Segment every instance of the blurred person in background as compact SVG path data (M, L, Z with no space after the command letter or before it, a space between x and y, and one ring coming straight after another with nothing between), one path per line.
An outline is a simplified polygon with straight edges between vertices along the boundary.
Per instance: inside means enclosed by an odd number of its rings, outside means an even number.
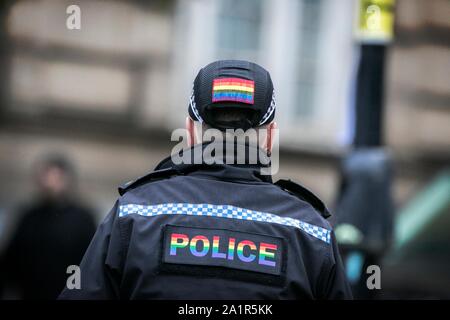
M20 220L2 259L2 278L5 288L14 290L14 298L27 299L55 299L65 285L68 275L66 271L69 265L78 265L95 231L96 226L92 213L75 199L75 174L73 166L65 157L58 155L49 157L37 165L36 176L38 191L36 199L20 215Z

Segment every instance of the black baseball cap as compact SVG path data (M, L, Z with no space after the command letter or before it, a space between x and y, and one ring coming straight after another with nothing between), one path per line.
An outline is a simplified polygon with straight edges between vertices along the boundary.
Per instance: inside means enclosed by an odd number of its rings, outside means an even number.
M271 122L274 118L276 105L275 101L273 84L269 72L262 67L255 63L239 60L221 60L210 63L199 71L194 81L193 88L189 103L189 114L192 119L200 122L204 122L212 127L222 130L227 129L242 129L246 130L253 127L257 127ZM212 116L215 111L222 111L235 110L237 109L245 110L242 113L242 118L226 122L218 121Z

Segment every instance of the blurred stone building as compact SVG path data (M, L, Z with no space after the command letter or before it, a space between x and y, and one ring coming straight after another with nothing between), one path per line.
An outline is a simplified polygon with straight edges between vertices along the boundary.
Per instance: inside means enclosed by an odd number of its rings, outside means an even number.
M11 217L15 207L32 195L32 165L40 156L57 151L68 155L78 167L80 196L97 209L100 219L113 204L118 185L151 170L163 156L167 156L176 142L170 142L171 130L183 127L193 78L200 67L215 59L237 58L254 60L270 70L276 87L281 156L279 177L288 177L301 182L319 195L332 207L339 180L339 160L350 147L352 136L352 90L359 50L353 36L356 0L244 0L114 1L86 0L72 1L38 0L3 1L0 5L0 59L1 72L0 140L0 215ZM397 0L395 40L390 47L386 69L385 143L394 156L396 176L394 187L396 203L400 208L449 164L450 154L450 1ZM66 7L75 3L81 8L81 30L66 29Z

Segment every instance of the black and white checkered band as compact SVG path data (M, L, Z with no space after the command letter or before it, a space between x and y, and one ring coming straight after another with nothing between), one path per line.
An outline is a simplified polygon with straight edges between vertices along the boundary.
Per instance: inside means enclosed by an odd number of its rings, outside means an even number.
M199 113L197 108L196 106L194 90L193 88L192 90L189 101L189 105L191 109L191 110L194 115L196 119L193 119L199 121L201 124L203 121L203 120Z
M119 206L119 217L123 217L132 214L136 214L149 217L165 215L181 215L196 216L213 217L263 222L283 225L300 229L304 232L316 238L329 244L331 241L331 230L326 229L300 220L288 217L282 217L274 214L263 212L227 205L200 204L182 203L163 203L165 204L150 205L128 204Z
M272 98L271 103L266 113L263 117L259 124L260 126L265 124L267 121L272 115L275 110L276 106L275 91L274 89L272 93Z

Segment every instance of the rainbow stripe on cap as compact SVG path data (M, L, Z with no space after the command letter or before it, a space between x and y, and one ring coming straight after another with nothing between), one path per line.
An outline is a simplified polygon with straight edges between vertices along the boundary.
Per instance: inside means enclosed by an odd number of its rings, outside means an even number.
M212 102L225 102L223 101L237 102L249 104L254 104L254 81L238 78L217 78L213 80Z

